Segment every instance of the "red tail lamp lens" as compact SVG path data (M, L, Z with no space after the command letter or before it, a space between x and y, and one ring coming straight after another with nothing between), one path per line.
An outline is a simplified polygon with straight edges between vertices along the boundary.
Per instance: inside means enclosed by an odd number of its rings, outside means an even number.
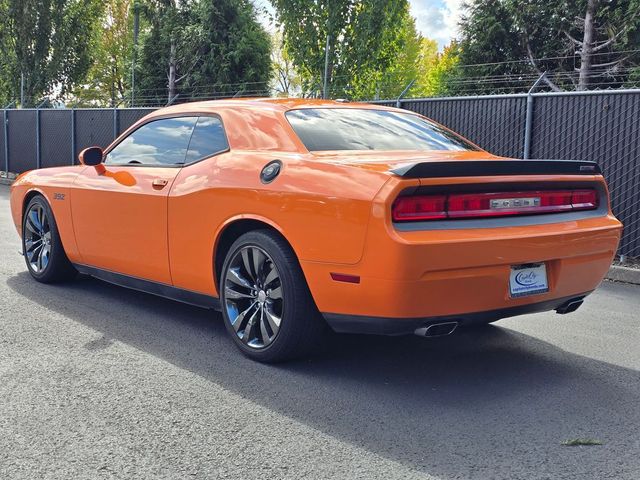
M516 192L472 193L466 193L443 195L399 197L394 204L392 214L394 221L414 221L421 220L475 218L562 212L574 210L585 210L598 208L598 196L596 190L592 189L579 190L522 191Z
M535 213L543 213L567 211L572 209L571 198L571 191L530 191L528 192L511 192L468 194L455 194L449 196L448 217L453 218L482 217L491 217Z
M398 197L394 203L393 210L393 221L427 220L447 218L446 207L446 195L434 195L432 196L414 196Z
M598 205L598 197L595 190L577 190L572 192L572 202L573 209L577 210L590 209L595 209Z

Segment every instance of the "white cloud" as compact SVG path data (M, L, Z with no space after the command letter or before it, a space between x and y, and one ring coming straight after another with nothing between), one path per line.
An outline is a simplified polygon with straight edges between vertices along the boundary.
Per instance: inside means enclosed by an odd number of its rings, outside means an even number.
M412 15L416 18L416 26L423 36L431 38L438 42L440 49L450 43L450 41L458 35L458 23L460 19L462 0L409 0L410 2Z

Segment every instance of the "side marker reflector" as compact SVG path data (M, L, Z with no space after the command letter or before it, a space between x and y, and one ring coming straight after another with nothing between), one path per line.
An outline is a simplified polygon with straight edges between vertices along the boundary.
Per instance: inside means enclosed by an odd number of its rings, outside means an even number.
M333 280L336 281L342 282L359 284L360 282L360 277L355 275L344 274L338 273L333 273L333 271L330 275Z

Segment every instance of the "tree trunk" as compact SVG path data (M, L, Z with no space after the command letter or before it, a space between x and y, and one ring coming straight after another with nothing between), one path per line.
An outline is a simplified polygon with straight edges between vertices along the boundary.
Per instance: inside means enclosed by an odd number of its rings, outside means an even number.
M591 71L593 48L594 30L594 19L599 0L588 0L587 7L587 11L584 20L584 34L582 42L580 54L581 60L577 90L585 90L588 88L589 78Z
M172 39L170 47L169 67L168 86L168 99L167 103L169 104L175 96L176 92L176 46L174 41Z

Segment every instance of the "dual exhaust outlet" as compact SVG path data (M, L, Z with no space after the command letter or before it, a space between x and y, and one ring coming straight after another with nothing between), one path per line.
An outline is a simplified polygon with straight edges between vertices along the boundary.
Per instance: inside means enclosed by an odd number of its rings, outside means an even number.
M429 338L445 336L452 334L456 329L458 325L458 321L449 321L445 322L436 323L426 326L418 328L413 333L422 337L431 337Z
M444 322L440 322L417 328L414 332L414 334L422 337L429 337L429 338L446 336L452 334L457 328L460 322L456 321L446 321ZM566 302L555 309L558 314L567 314L575 311L583 304L584 296L574 298Z

